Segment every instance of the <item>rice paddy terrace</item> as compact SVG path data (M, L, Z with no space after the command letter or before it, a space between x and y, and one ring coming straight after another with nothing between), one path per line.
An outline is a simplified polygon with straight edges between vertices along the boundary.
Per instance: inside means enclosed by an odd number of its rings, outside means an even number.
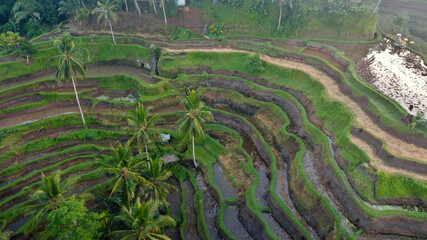
M365 83L356 73L354 63L329 47L306 41L230 38L227 43L211 40L171 41L118 36L116 46L106 36L77 37L90 53L89 75L78 81L78 91L88 126L83 128L71 82L56 83L53 73L45 69L45 61L57 52L50 41L35 44L39 50L30 64L0 60L0 218L2 231L14 231L14 239L26 239L22 227L28 219L18 210L26 205L30 196L42 183L41 175L61 170L62 180L72 176L79 177L73 192L77 194L87 192L102 196L111 175L100 168L101 163L110 157L112 148L132 137L125 113L141 102L146 106L153 106L152 113L165 119L159 125L163 133L171 134L171 141L164 144L162 149L167 156L178 155L180 160L166 165L175 174L171 183L177 188L167 196L171 206L170 214L178 221L176 227L165 230L170 239L373 239L422 238L427 236L427 127L421 126L409 127L399 121L407 112L394 101ZM180 152L175 150L180 141L177 132L179 114L184 108L180 98L185 88L197 89L206 105L205 109L212 112L215 120L205 125L206 135L197 141L195 150L198 169L193 166L191 147ZM265 71L252 72L248 67L252 53L262 48L261 58ZM101 212L103 204L97 198L87 203L89 209ZM149 73L153 66L157 66L157 74Z

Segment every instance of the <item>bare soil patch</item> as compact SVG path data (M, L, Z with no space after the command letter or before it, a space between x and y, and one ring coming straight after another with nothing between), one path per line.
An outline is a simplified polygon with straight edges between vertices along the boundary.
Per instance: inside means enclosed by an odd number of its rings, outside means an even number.
M388 173L401 175L406 176L410 178L415 178L415 179L427 182L427 175L418 174L413 172L402 169L400 169L389 166L382 161L375 153L375 151L372 146L367 143L364 141L354 136L351 136L351 141L364 150L369 157L371 161L368 163L380 171L384 171Z
M102 65L100 66L93 66L89 67L89 70L86 76L104 76L120 74L125 74L130 75L143 80L147 82L152 84L158 81L157 80L149 77L149 71L142 68L129 66L115 65ZM23 79L11 81L0 81L0 89L5 89L21 85L25 83L33 82L39 80L50 78L55 78L55 72L50 72L48 73L42 74L34 77ZM82 91L81 90L77 84L78 91Z

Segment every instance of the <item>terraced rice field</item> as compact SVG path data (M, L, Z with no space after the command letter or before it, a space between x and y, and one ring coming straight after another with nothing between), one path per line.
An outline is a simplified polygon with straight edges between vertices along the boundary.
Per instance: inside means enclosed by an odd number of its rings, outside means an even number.
M262 58L266 71L251 73L246 66L251 54L260 44L255 41L235 39L225 48L213 40L184 41L177 43L162 40L154 41L161 51L158 61L158 76L143 68L150 60L147 40L121 37L117 48L131 52L106 59L91 60L91 75L79 81L78 88L80 98L88 126L82 127L71 83L56 84L51 73L37 66L16 74L9 72L0 78L0 211L1 229L14 232L14 239L31 238L22 234L22 227L27 219L17 210L26 204L30 195L41 183L41 176L62 169L62 179L72 176L80 176L74 193L91 192L100 195L111 176L99 168L100 162L108 159L112 147L131 138L124 112L135 108L138 101L147 106L154 106L153 113L166 119L161 124L162 132L172 134L172 139L164 148L179 145L176 130L179 111L184 109L179 97L187 86L198 91L216 120L206 125L206 136L196 141L196 159L200 168L193 168L191 148L177 154L182 159L168 165L176 177L170 182L178 189L167 198L171 203L171 213L178 221L178 226L165 232L173 239L369 239L393 236L426 237L427 169L427 128L410 129L400 124L400 116L406 112L393 101L360 81L351 64L335 67L323 59L303 52L306 46L291 45L298 51L283 50L277 47L267 48ZM0 67L18 68L21 63L0 63ZM89 206L94 209L101 208L102 204L95 199ZM99 48L102 56L115 47ZM109 45L100 39L93 46Z

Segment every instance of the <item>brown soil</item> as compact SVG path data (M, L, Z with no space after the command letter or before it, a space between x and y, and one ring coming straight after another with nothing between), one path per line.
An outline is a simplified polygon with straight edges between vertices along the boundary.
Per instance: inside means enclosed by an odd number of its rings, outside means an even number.
M140 17L136 11L134 11L128 13L124 11L120 11L115 13L117 13L119 17L117 22L113 26L113 30L116 35L123 35L136 36L146 38L168 38L168 30L167 25L164 25L163 18L159 18L155 17L154 13L143 13ZM97 21L97 17L95 14L91 14L89 19L89 23L85 25L80 25L75 22L71 22L65 25L64 28L69 30L70 32L85 35L90 35L93 33L98 35L100 34L111 35L108 26L104 26L101 21L98 25ZM158 15L162 16L161 10L159 7L158 11ZM144 11L142 4L141 6L141 11Z
M79 110L76 102L74 106L60 106L56 107L49 105L36 109L35 111L29 112L25 110L17 112L11 116L0 120L0 125L4 128L26 123L27 122L31 122L44 119L45 118L61 115L73 113L78 113ZM83 111L89 111L91 106L82 104Z
M204 34L204 32L208 27L207 25L205 30L205 24L208 24L204 22L203 21L201 16L202 12L199 8L184 7L180 12L177 17L169 19L168 23L175 26L188 29L195 32Z
M231 171L233 178L234 176L236 180L235 183L239 186L234 186L240 190L241 185L242 186L246 188L247 188L252 184L253 180L251 175L245 172L245 170L243 167L247 160L244 156L245 155L241 154L237 151L231 151L231 152L219 156L219 159L223 168ZM229 180L231 176L227 176ZM224 172L227 173L227 171Z
M384 171L388 173L403 175L412 178L427 182L427 175L418 174L413 172L401 169L396 168L389 166L382 161L375 153L373 147L364 141L354 136L351 136L351 138L352 142L356 144L356 145L364 150L369 157L371 161L368 163L380 171Z
M334 80L324 73L314 67L301 63L294 62L262 55L261 59L268 62L282 67L296 69L303 71L310 75L324 85L326 92L331 99L339 101L353 111L356 122L357 125L365 129L384 141L387 145L387 150L394 155L403 157L416 159L427 163L427 149L415 146L395 137L384 131L372 121L370 117L362 110L360 106L349 97L342 93ZM181 50L166 49L167 51L174 52L236 52L252 54L252 52L242 50L226 49L179 49Z
M335 60L331 55L327 53L322 51L318 51L308 48L307 48L301 52L304 54L305 54L319 57L325 60L343 72L347 72L347 68Z
M147 77L148 71L141 68L128 66L112 65L110 66L105 65L101 66L93 66L89 68L89 72L85 76L103 76L119 74L125 74L133 76L142 79L147 82L152 83L156 81L151 78ZM52 72L50 73L42 74L42 75L27 79L18 81L14 81L6 83L2 83L0 80L0 85L1 89L5 89L21 85L25 83L32 82L39 80L50 78L54 78L56 73ZM79 92L81 90L77 85Z
M259 110L255 116L257 118L262 121L263 124L269 127L269 128L273 133L277 133L282 127L284 123L283 119L276 118L272 118L270 114L271 113L265 112L261 109Z

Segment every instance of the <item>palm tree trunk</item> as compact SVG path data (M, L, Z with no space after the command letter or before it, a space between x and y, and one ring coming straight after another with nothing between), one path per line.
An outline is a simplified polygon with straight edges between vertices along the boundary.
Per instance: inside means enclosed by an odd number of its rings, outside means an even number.
M279 16L277 29L279 29L281 22L282 14L283 2L280 0L280 12Z
M113 31L111 21L109 20L110 31L111 31L112 36L114 44L115 46L116 44L116 43Z
M126 12L130 12L128 10L128 5L127 0L125 0L125 4Z
M149 160L149 156L148 151L147 142L145 138L144 139L145 150L147 155L147 160Z
M166 25L167 24L167 20L165 10L165 0L163 0L162 5L164 17L164 21Z
M141 15L141 11L139 6L137 2L137 0L134 0L134 2L139 14L140 17Z
M197 164L195 158L195 147L194 140L194 136L192 136L192 140L193 154L193 161L196 168L197 168Z
M156 1L157 0L153 0L153 6L155 14L156 16L157 14Z
M84 9L87 9L83 1L84 0L80 0Z
M381 0L379 0L375 8L372 13L373 14L376 12L381 2Z
M142 154L142 149L140 139L141 138L137 137L137 142L138 150L139 154Z
M72 75L72 81L73 85L76 98L78 105L81 115L84 127L86 125L83 112L81 107L77 91L74 78Z
M39 22L37 20L33 14L31 14L31 16L33 20L40 29L41 27L41 26Z

